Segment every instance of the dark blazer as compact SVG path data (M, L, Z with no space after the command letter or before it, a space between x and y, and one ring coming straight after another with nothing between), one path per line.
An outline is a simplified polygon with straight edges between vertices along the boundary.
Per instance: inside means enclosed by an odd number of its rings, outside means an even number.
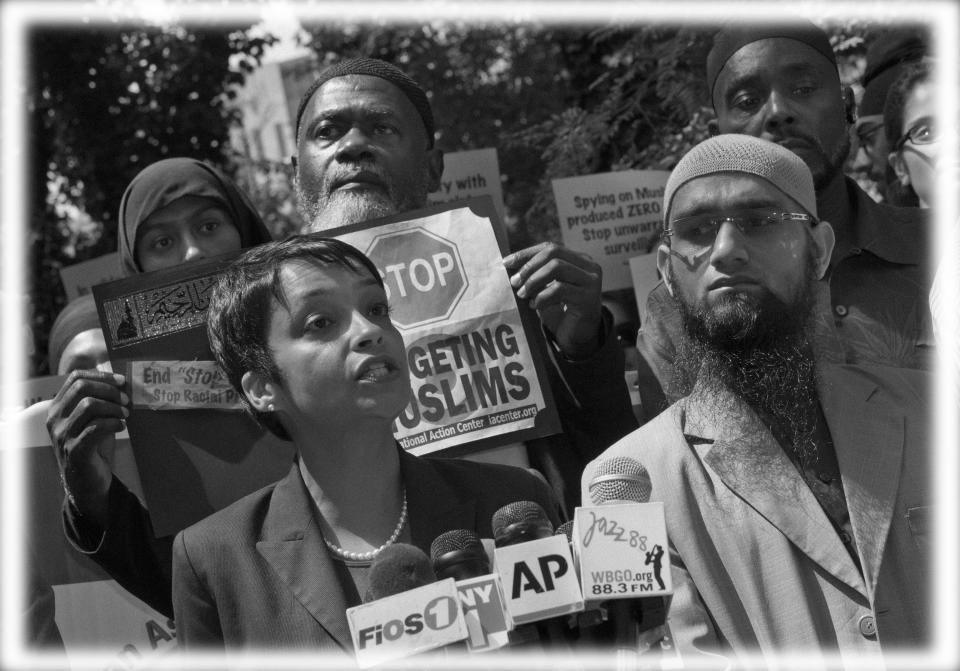
M179 645L188 650L202 647L251 648L278 647L352 653L353 649L345 613L348 604L314 515L311 499L296 462L288 475L279 482L250 495L177 534L173 550L173 601ZM407 490L410 530L413 544L428 552L433 539L451 529L470 529L487 538L492 537L491 518L497 508L517 500L532 500L542 504L555 523L556 504L547 485L532 474L513 467L434 458L417 458L401 452L401 469Z

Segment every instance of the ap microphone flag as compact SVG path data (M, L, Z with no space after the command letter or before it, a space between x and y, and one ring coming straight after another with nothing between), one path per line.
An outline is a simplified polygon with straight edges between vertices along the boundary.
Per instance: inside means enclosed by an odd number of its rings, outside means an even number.
M515 624L530 623L583 610L583 599L574 568L569 545L565 537L553 535L553 528L541 506L534 502L525 501L507 505L494 514L492 522L496 546L495 553L495 564L502 581L507 603L507 609Z

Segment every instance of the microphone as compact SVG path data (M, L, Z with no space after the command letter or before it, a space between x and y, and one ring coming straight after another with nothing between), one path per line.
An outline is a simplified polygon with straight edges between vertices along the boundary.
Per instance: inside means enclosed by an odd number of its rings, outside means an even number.
M452 578L437 581L429 559L423 551L410 544L396 543L381 551L371 565L369 587L364 598L364 604L347 609L346 613L359 667L366 668L441 647L464 640L467 636L467 628L460 608L458 591Z
M446 532L437 537L431 545L431 557L433 569L440 578L455 578L460 604L469 634L466 641L467 648L471 653L484 652L500 648L509 643L509 633L513 628L512 620L507 612L500 575L491 572L490 562L479 536L473 531L460 529Z
M530 501L518 501L504 506L497 510L493 515L491 524L494 534L495 547L505 547L529 541L546 538L552 535L554 530L547 514L538 503Z
M641 640L641 634L663 626L672 590L663 507L661 502L649 503L652 486L648 472L640 463L630 457L613 457L599 463L587 488L592 505L576 508L574 524L574 548L579 559L581 583L586 598L605 607L612 626L618 669L635 668L642 643L648 648L649 642Z
M500 576L506 593L507 610L516 624L532 623L583 610L583 598L573 565L573 561L568 542L562 537L553 535L553 527L546 513L539 504L529 501L521 501L504 506L493 515L492 522L495 543L494 558L496 569Z
M456 580L471 578L490 573L490 563L479 536L473 531L460 529L448 531L437 537L431 545L431 559L433 568L438 578L452 577Z
M562 535L566 537L568 542L572 542L573 521L571 520L561 524L561 525L556 528L554 535Z
M370 568L368 588L363 600L367 603L424 586L438 580L435 572L425 553L413 545L402 543L397 543L389 546L379 553L372 563Z

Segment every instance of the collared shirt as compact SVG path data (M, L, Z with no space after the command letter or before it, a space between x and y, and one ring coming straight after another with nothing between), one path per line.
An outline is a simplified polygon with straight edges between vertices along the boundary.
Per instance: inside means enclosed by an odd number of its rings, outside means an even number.
M818 295L817 346L827 361L868 365L877 364L916 369L931 370L935 367L934 340L928 300L932 277L928 244L931 235L927 212L916 208L899 208L876 203L851 180L845 179L850 209L851 247L845 252L834 256L828 276L831 322L826 318L824 297ZM658 378L668 402L673 403L683 395L673 379L673 362L682 327L680 316L662 281L648 295L636 346Z

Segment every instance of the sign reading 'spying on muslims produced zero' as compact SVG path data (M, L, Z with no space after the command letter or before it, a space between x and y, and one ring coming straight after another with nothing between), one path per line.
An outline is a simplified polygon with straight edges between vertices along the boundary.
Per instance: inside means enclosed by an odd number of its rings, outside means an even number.
M487 196L457 203L446 204L329 232L366 253L376 265L384 282L391 307L391 316L403 336L411 384L411 399L394 424L395 437L403 448L417 455L451 449L453 455L557 432L558 420L544 373L539 335L535 316L520 310L502 262L502 231L491 199Z
M655 252L662 228L662 202L669 171L641 170L629 170L615 172L555 179L552 183L563 242L568 247L588 255L601 265L603 272L603 290L608 291L632 287L628 258Z

